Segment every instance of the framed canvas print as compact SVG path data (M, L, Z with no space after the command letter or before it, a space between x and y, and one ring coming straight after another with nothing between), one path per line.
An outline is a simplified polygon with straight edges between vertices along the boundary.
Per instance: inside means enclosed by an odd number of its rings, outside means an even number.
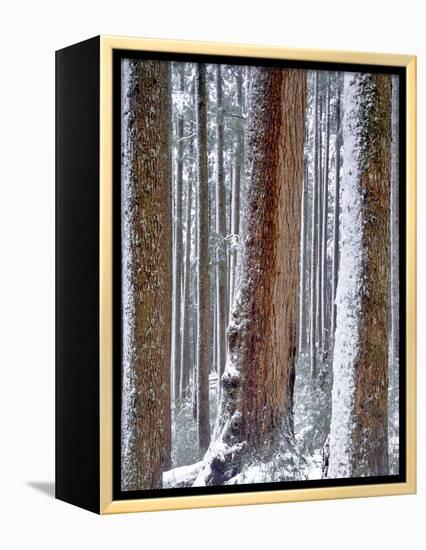
M56 441L56 497L98 513L106 513L413 493L415 488L415 56L338 52L98 36L57 52L56 105L57 120Z

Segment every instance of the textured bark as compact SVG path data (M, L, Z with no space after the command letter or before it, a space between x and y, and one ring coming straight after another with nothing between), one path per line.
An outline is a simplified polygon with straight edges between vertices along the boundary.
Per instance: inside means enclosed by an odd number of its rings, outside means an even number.
M241 456L246 452L268 452L282 441L283 434L292 432L292 410L295 357L297 341L301 201L303 173L303 151L305 128L306 78L305 71L264 68L252 68L249 124L247 138L247 160L248 166L245 203L246 207L242 235L244 243L238 295L234 303L228 333L228 359L223 381L224 394L218 435L228 447L229 452L214 456L211 463L211 474L208 482L212 484L222 483L240 468Z
M179 114L177 122L177 148L175 190L176 203L175 212L175 249L174 272L174 282L175 286L174 293L174 390L174 397L175 401L180 400L181 378L181 321L182 287L183 244L182 231L182 204L183 182L183 161L184 145L183 141L184 127L184 121L183 114ZM184 92L184 75L182 63L178 65L179 83L179 91Z
M398 77L392 77L392 153L391 176L391 251L392 264L390 290L391 308L391 334L390 357L390 366L396 373L398 369L399 353L399 315L400 301L399 296L400 292L399 283L399 111L399 82ZM396 383L398 377L394 375L394 382Z
M197 64L196 69L197 110L198 160L198 215L197 219L198 233L198 291L197 295L198 311L197 362L197 422L198 444L200 456L204 454L210 442L209 387L210 334L209 327L209 305L210 295L209 272L209 199L208 172L207 141L207 115L206 68L205 64Z
M388 386L389 302L390 235L391 141L391 79L389 75L346 74L344 84L345 97L344 134L344 166L342 183L341 250L339 280L337 292L337 325L334 349L332 419L331 423L329 477L379 476L388 474Z
M122 213L124 228L129 241L123 243L127 260L123 265L123 282L131 287L127 302L123 303L126 339L123 354L124 367L123 386L131 390L124 394L122 417L123 431L127 436L122 448L122 478L121 485L123 490L138 490L160 488L162 484L162 471L170 466L170 363L171 341L171 295L172 289L171 266L171 228L170 117L170 80L168 64L160 61L124 61L124 70L127 75L123 113L125 129L122 192L125 208Z
M391 78L387 75L374 75L365 79L362 91L363 110L361 116L362 129L360 159L361 168L360 179L360 189L363 199L363 240L364 262L364 283L361 289L361 315L359 333L359 347L355 365L355 395L354 410L355 428L353 434L354 453L353 458L353 472L354 476L365 475L388 475L388 440L387 411L389 320L388 290L389 286L390 240L389 225L390 213L391 123Z

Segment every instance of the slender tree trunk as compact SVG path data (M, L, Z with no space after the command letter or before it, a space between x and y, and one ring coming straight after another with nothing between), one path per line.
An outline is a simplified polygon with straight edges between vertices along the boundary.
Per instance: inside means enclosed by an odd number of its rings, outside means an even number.
M305 161L304 170L302 203L302 215L301 246L300 273L299 309L299 343L298 350L299 354L303 353L306 348L306 342L307 332L306 328L307 320L307 311L305 305L306 301L307 275L307 255L308 251L307 246L307 225L308 203L308 171L306 162Z
M197 362L197 428L199 453L201 457L208 447L210 440L209 389L209 361L210 357L209 342L209 301L210 297L209 282L209 195L208 174L207 139L207 113L206 66L200 62L196 67L197 112L198 158L198 217L197 221L198 231L198 296L197 301L198 309Z
M318 166L317 195L317 206L318 214L317 221L318 225L317 230L318 235L317 240L318 245L317 256L317 264L316 268L317 274L317 283L316 296L317 300L316 309L317 339L317 361L320 357L320 367L322 367L323 353L323 308L322 295L323 281L322 264L323 242L322 238L323 212L323 123L324 102L321 95L319 103L318 136Z
M388 296L390 243L391 133L391 78L387 75L347 74L345 76L344 164L342 202L342 229L340 271L337 294L337 323L333 367L333 387L329 477L379 476L388 474L388 403L387 398L388 378L389 310Z
M399 106L399 84L398 77L392 77L392 157L391 176L392 180L391 191L391 263L392 267L391 272L391 331L390 364L392 369L397 370L396 366L399 360L399 295L400 291L399 286L399 114L398 110Z
M311 226L312 230L311 245L311 281L310 304L310 345L311 377L315 381L317 374L317 317L316 313L317 309L317 285L318 233L318 196L319 168L318 113L318 71L314 71L314 119L313 123L314 131L313 143L314 159L313 194L312 205L312 222Z
M175 191L176 195L176 209L175 232L176 237L175 252L175 271L174 275L175 279L174 304L174 397L176 403L180 400L181 377L181 319L182 297L182 276L183 254L182 223L183 166L183 162L184 144L183 140L184 134L184 121L183 114L179 114L177 124L177 160ZM179 88L180 92L184 92L184 75L183 68L180 63L178 66L179 82Z
M188 391L190 370L190 311L191 307L190 294L190 279L191 227L191 216L192 194L193 178L189 177L187 181L187 195L186 220L185 225L186 229L184 279L183 288L183 302L182 325L182 356L181 363L180 394L183 397L187 397ZM193 140L191 140L190 153L191 159L193 155Z
M236 242L239 237L240 225L240 197L241 179L244 156L244 126L243 119L241 118L237 127L234 164L234 173L232 191L231 214L231 231L233 245L230 257L230 284L229 305L231 310L234 296L237 258L238 243ZM243 70L241 67L236 76L238 115L243 117Z
M123 490L137 490L162 488L162 471L170 467L170 381L172 268L171 201L170 138L171 132L170 79L168 63L160 61L126 61L122 64L124 89L122 110L123 126L122 232L124 261L122 270L123 292L123 356L122 469L121 486Z
M330 123L330 76L328 72L327 77L326 112L325 119L326 119L325 142L324 166L323 171L323 191L322 212L323 212L321 233L322 247L321 270L322 274L321 299L322 306L321 311L321 319L323 346L322 344L324 358L328 350L328 332L327 301L326 299L327 295L326 288L328 284L327 269L327 252L328 218L328 190L329 168Z
M226 229L226 209L223 154L224 140L222 84L222 75L221 66L217 64L216 72L217 114L216 138L217 175L216 186L216 232L219 243L217 248L216 265L217 297L216 305L217 311L217 322L216 326L217 334L217 360L219 381L223 374L225 366L226 356L225 340L227 299L226 292L226 249L225 245ZM221 385L219 382L219 389Z
M252 67L251 106L247 141L248 147L247 155L248 167L245 203L247 208L243 228L244 249L241 264L239 296L234 303L228 333L228 350L227 366L223 379L223 400L217 435L226 446L227 451L215 455L213 447L207 483L214 484L223 483L241 469L242 458L246 452L270 451L283 441L283 431L291 433L295 357L297 345L298 309L297 305L299 269L301 204L303 173L303 151L305 128L306 75L304 71Z

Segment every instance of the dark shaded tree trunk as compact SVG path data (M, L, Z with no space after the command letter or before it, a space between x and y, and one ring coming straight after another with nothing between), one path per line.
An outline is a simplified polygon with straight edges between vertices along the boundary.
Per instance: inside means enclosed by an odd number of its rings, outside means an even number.
M170 467L170 386L172 269L171 204L170 136L171 132L170 79L168 63L157 61L134 62L125 60L123 67L127 87L123 106L124 136L122 198L123 232L125 239L123 246L127 261L123 267L123 285L130 285L131 292L124 291L127 324L123 357L123 384L125 389L122 416L123 431L129 436L122 442L122 490L140 490L162 487L162 471Z

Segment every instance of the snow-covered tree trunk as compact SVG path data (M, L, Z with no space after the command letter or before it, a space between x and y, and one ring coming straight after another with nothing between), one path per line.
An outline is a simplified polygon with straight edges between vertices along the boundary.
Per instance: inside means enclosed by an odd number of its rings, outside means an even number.
M400 227L399 204L399 77L393 75L392 80L392 149L391 172L391 221L390 225L391 239L391 277L390 292L391 314L391 328L389 358L389 411L390 427L393 433L390 433L390 455L392 459L392 473L399 473L399 440L398 436L399 420L399 317L400 300L399 271L399 231Z
M388 475L388 452L387 413L389 310L388 301L390 236L389 231L390 207L391 130L391 80L388 75L346 74L344 78L344 112L343 131L344 153L341 214L340 251L340 268L337 292L337 321L333 365L332 415L330 438L330 456L328 478Z
M233 245L230 255L230 281L229 304L230 310L232 307L232 303L234 296L238 250L237 242L236 241L239 235L240 227L240 194L242 169L244 158L244 130L242 118L240 119L237 132L236 138L234 166L231 208L231 232ZM243 118L243 68L239 68L236 78L238 115Z
M336 326L336 295L339 266L339 234L340 212L340 189L341 167L342 128L342 110L341 106L342 100L342 76L339 72L337 76L336 120L335 151L335 175L334 198L333 238L332 278L331 320L331 337L334 346L334 338Z
M174 398L175 402L180 399L181 377L181 334L182 278L183 252L182 223L183 164L184 142L183 143L184 123L184 118L182 113L177 114L177 150L175 188L176 213L175 226L175 244L174 267L174 340ZM178 64L178 70L179 92L184 93L184 72L182 64Z
M218 240L216 263L216 289L217 293L216 306L217 310L216 337L217 341L216 354L217 368L219 380L224 372L226 357L226 340L225 342L227 300L226 267L226 243L225 239L226 235L226 203L224 173L224 160L223 156L224 140L224 124L222 90L222 74L221 65L217 65L216 70L217 117L216 126L216 161L217 165L216 184L216 232Z
M172 284L171 195L170 146L171 120L169 64L161 61L134 61L124 60L122 67L123 84L122 113L123 126L122 197L122 222L123 364L122 449L122 465L121 486L123 490L138 490L160 488L162 484L162 471L170 466L170 409L171 301Z
M209 268L209 201L208 163L207 148L207 107L206 70L205 64L201 63L196 65L197 123L198 184L198 210L197 214L198 242L198 277L197 300L198 331L197 338L197 426L199 455L203 455L210 443L209 385L210 349L209 307L210 299Z
M295 358L297 348L299 268L302 186L303 180L303 151L305 132L306 76L305 71L256 67L251 70L250 112L247 136L247 173L245 189L245 203L246 209L242 231L243 249L240 268L239 283L228 330L228 351L227 364L223 379L223 396L216 438L206 458L208 465L205 482L209 484L221 484L241 470L243 456L274 449L282 439L283 434L292 432L292 410Z
M191 307L190 292L190 274L191 232L191 219L192 195L193 177L187 178L186 211L186 216L185 259L184 270L183 293L182 331L181 377L180 375L180 395L185 398L188 394L190 375L190 337L189 333L190 329L190 311ZM190 156L192 157L194 148L193 145L193 139L191 139L190 150Z
M327 248L328 226L328 202L329 159L330 141L330 94L331 90L330 73L327 76L327 83L325 125L325 145L323 174L322 219L321 236L322 246L321 269L321 279L322 283L321 290L321 305L322 347L324 359L327 352L328 354L328 328L327 287L329 283L327 269Z
M311 228L312 232L311 239L311 281L310 304L310 350L311 372L311 378L315 381L317 374L317 284L318 272L317 268L318 256L318 205L319 199L318 195L319 183L319 142L318 119L318 71L314 71L314 93L313 142L313 162L314 166L313 183L312 216Z

